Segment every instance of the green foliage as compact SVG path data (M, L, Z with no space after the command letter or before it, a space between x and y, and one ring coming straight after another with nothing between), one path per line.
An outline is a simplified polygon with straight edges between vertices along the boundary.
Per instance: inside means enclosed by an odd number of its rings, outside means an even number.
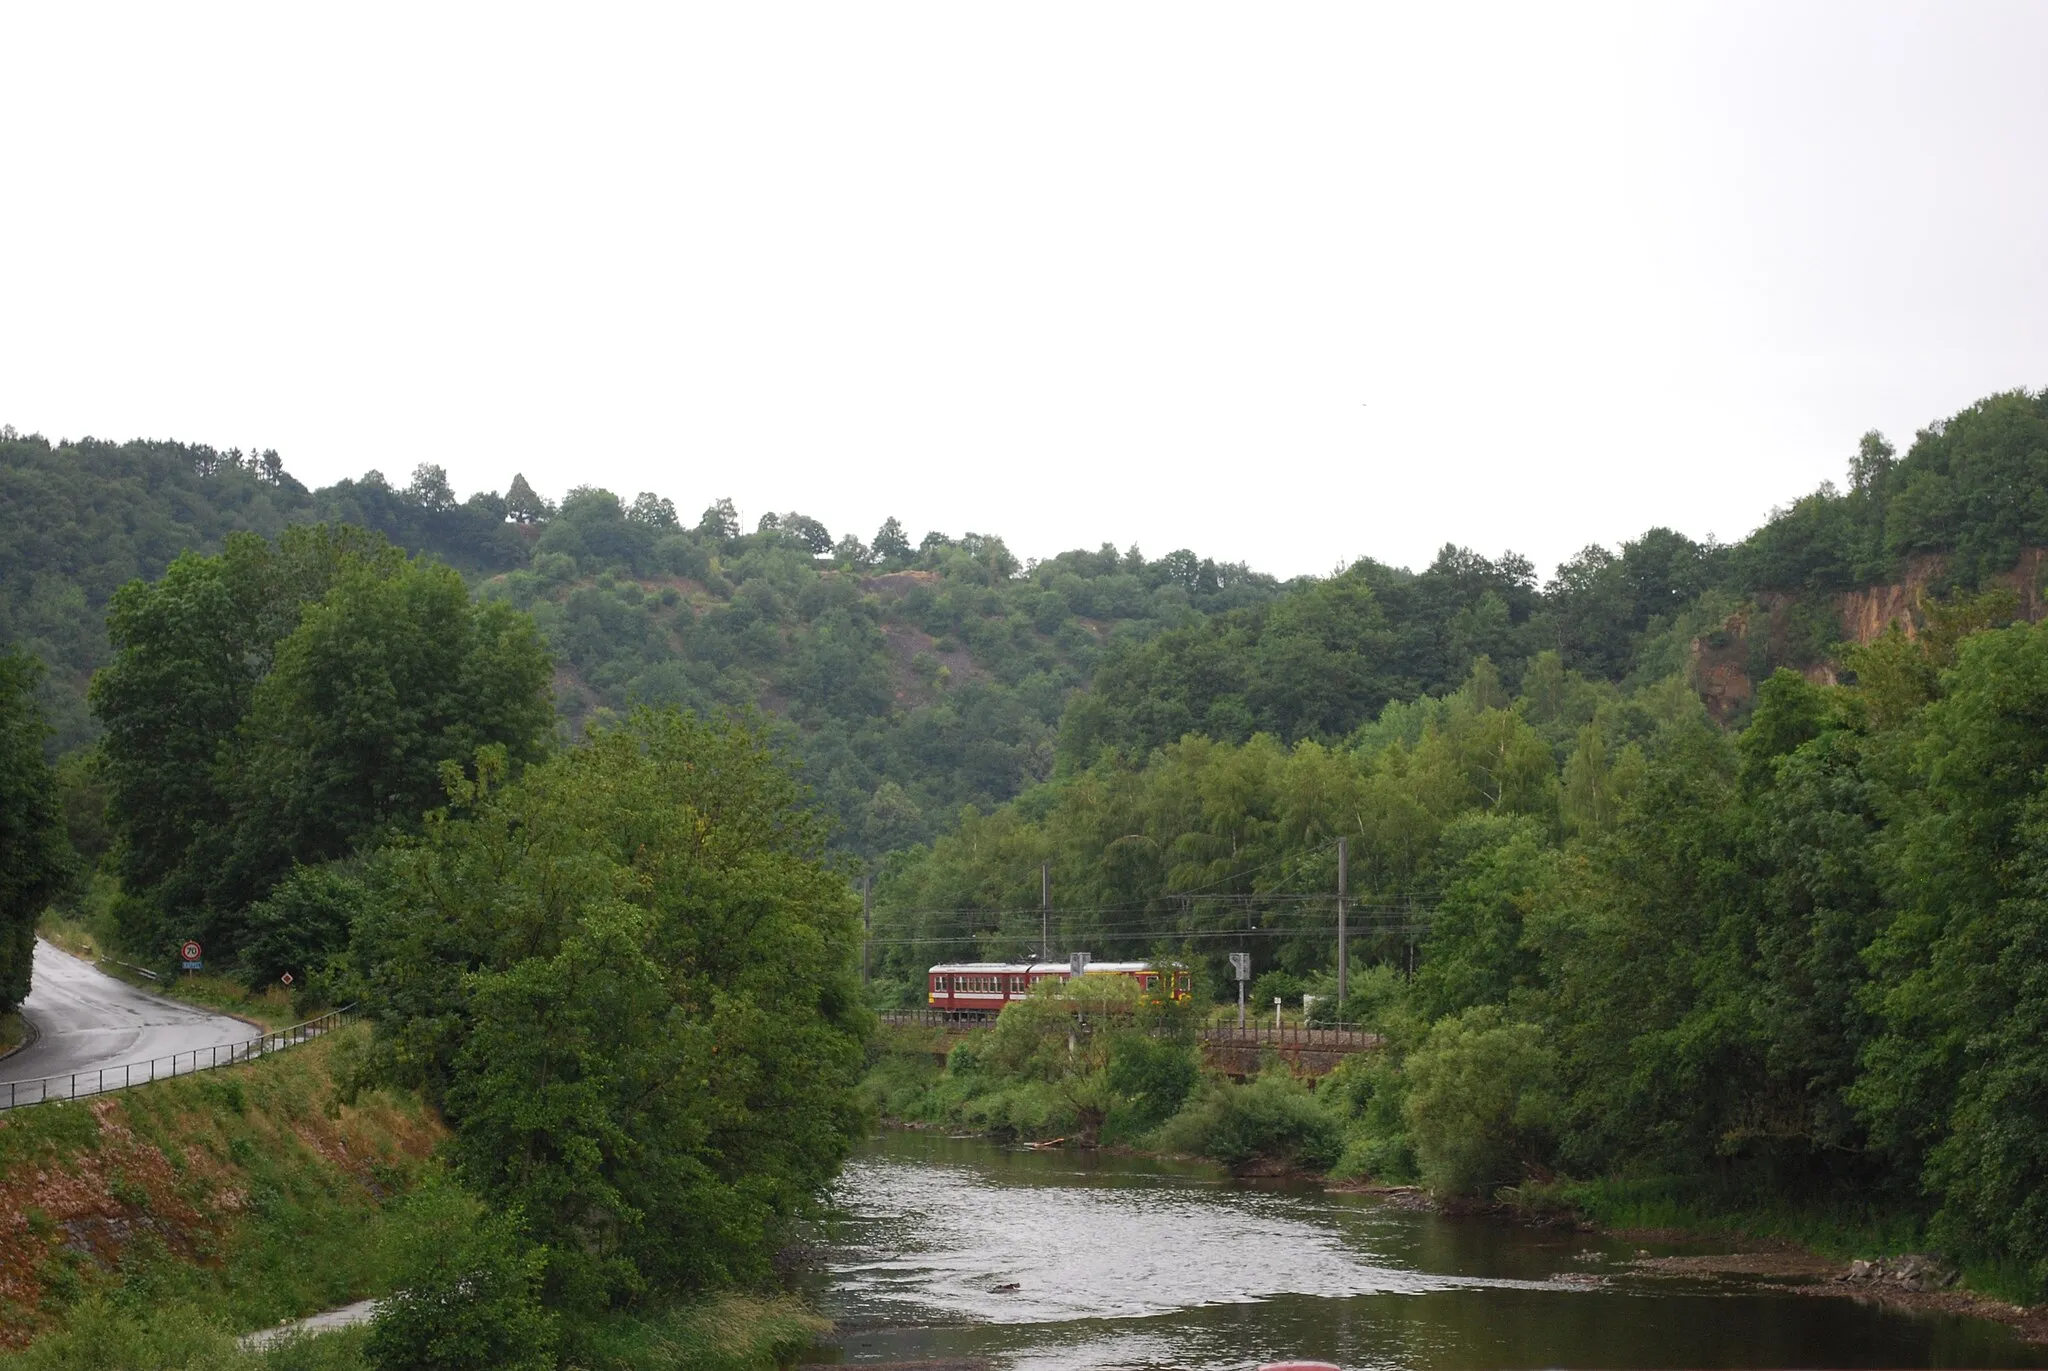
M313 493L289 475L275 452L252 453L171 442L140 441L118 444L89 439L60 445L0 425L0 643L17 643L52 669L40 697L55 728L54 751L66 753L89 742L96 732L86 710L86 681L112 654L101 619L116 591L131 580L157 578L183 552L217 553L236 532L275 539L288 525L321 522L355 524L472 573L495 571L524 563L527 547L507 519L505 502L486 492L456 505L439 468L422 467L406 490L394 489L374 474Z
M1111 1044L1104 1083L1118 1097L1110 1115L1117 1134L1132 1138L1153 1129L1179 1111L1199 1082L1199 1055L1193 1045L1171 1037L1132 1032L1117 1035Z
M242 973L251 990L266 988L289 971L301 985L325 985L331 961L347 947L355 921L372 899L362 874L337 864L295 867L264 899L250 906L243 916L243 941L240 951Z
M455 1129L454 1156L465 1184L499 1208L520 1207L535 1241L547 1247L549 1303L587 1311L646 1294L761 1279L788 1220L806 1211L857 1135L862 1117L852 1092L868 1017L857 1001L857 907L845 882L822 864L820 835L785 768L745 729L649 710L528 772L515 784L457 786L458 812L433 821L421 841L386 853L386 898L359 920L352 956L379 1027L379 1069L425 1088Z
M496 747L516 766L541 754L551 731L548 660L529 620L504 606L476 607L452 571L406 557L357 529L291 527L275 543L238 533L219 557L182 556L156 584L133 582L115 595L109 623L117 655L93 682L93 711L106 727L101 766L126 900L118 915L127 950L150 960L166 959L179 939L198 936L216 958L233 959L244 941L243 915L299 863L329 862L393 833L412 831L440 796L443 767Z
M1539 1024L1507 1021L1497 1005L1479 1005L1438 1021L1422 1046L1406 1062L1407 1089L1401 1107L1423 1182L1435 1193L1450 1195L1488 1194L1496 1186L1518 1178L1523 1165L1546 1161L1556 1117L1556 1055Z
M1867 954L1880 974L1871 996L1883 1026L1865 1052L1866 1072L1852 1089L1879 1142L1903 1161L1925 1160L1929 1185L1942 1202L1935 1230L1961 1251L2021 1266L2037 1289L2048 1288L2048 1235L2040 1198L2048 1189L2048 1154L2037 1139L2040 1112L2048 1096L2048 906L2044 906L2043 842L2048 836L2048 630L2023 626L1981 633L1964 642L1938 700L1926 707L1912 738L1912 772L1895 843L1900 897L1893 918Z
M1401 1069L1398 1044L1387 1052L1351 1055L1320 1083L1317 1095L1344 1118L1345 1148L1330 1172L1334 1178L1368 1178L1387 1183L1408 1183L1417 1179L1417 1162L1403 1111L1409 1079Z
M1894 461L1889 446L1876 434L1867 434L1851 464L1849 489L1839 491L1830 483L1781 512L1732 553L1740 580L1751 588L1835 590L1894 576L1910 556L1934 551L1952 555L1951 574L1968 586L2011 568L2022 548L2048 541L2048 392L2018 390L1995 395L1921 431L1904 459Z
M1493 903L1471 935L1493 939L1496 957L1484 983L1506 985L1528 974L1528 956L1515 948L1517 910L1555 879L1543 862L1560 816L1559 752L1582 717L1622 753L1601 784L1610 818L1638 782L1642 758L1628 749L1653 738L1674 713L1689 727L1708 727L1690 693L1658 689L1630 698L1550 662L1553 671L1531 674L1531 693L1509 701L1489 678L1447 700L1394 705L1342 747L1307 741L1288 747L1264 735L1238 745L1195 736L1168 745L1136 768L1107 757L991 813L965 812L952 834L889 861L876 885L876 927L884 973L919 984L924 966L942 956L1019 956L1038 943L1037 870L1051 863L1056 948L1181 947L1207 985L1235 990L1223 953L1241 947L1254 955L1259 984L1257 1008L1265 1011L1276 993L1297 1004L1311 976L1333 966L1329 907L1302 901L1335 889L1335 838L1349 840L1351 893L1362 902L1351 950L1359 963L1412 965L1422 938L1405 909L1433 906L1444 880L1460 878L1438 847L1460 815L1479 815L1452 840L1456 851L1482 833L1523 834L1487 895L1475 876L1469 904Z
M1345 1140L1341 1124L1307 1087L1282 1068L1274 1067L1241 1086L1212 1081L1155 1135L1158 1144L1166 1149L1206 1157L1235 1169L1261 1163L1317 1171L1327 1171L1342 1155Z
M0 1015L12 1012L30 991L36 921L72 875L74 859L69 851L56 777L43 759L43 742L48 729L33 693L40 665L9 650L0 652Z
M394 1230L393 1291L380 1302L364 1352L370 1365L384 1371L542 1371L554 1366L555 1321L540 1304L539 1290L547 1255L526 1242L515 1213L492 1213L452 1182L429 1181L407 1198L405 1221Z

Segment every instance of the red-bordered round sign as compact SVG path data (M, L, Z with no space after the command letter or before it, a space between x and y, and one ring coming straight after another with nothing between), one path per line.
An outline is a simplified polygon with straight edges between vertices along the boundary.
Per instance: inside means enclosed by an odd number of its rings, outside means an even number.
M201 959L202 950L200 943L195 940L186 940L181 947L181 956L184 961L197 961Z

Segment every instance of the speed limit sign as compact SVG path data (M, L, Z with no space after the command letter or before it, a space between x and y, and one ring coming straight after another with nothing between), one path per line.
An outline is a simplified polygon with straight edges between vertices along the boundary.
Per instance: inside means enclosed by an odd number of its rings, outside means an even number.
M181 944L182 969L189 970L201 969L201 944L196 940L188 939Z

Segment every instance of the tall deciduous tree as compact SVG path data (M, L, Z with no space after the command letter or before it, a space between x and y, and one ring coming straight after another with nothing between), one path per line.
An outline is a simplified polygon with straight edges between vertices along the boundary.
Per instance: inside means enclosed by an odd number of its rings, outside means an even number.
M875 559L886 566L900 565L908 562L915 553L898 519L893 516L888 516L877 531L872 544L872 552Z
M506 496L508 515L513 522L527 524L544 522L551 512L549 504L537 494L522 474L515 474Z
M822 836L790 776L751 734L676 713L643 712L495 791L490 765L479 785L456 785L460 816L435 821L420 844L390 853L393 898L360 922L354 957L364 972L385 1070L425 1087L450 1119L462 1179L491 1200L523 1208L534 1238L549 1248L551 1299L574 1307L763 1277L782 1231L834 1174L861 1126L851 1094L866 1024L854 977L858 901L822 860Z
M154 585L136 582L117 593L109 624L118 655L93 683L92 702L107 731L103 746L110 821L118 839L122 937L143 956L164 957L179 938L199 937L225 957L234 954L241 912L299 863L331 860L387 832L414 828L439 796L440 766L495 742L519 762L538 755L552 727L548 661L528 618L504 605L475 607L453 570L415 561L358 529L292 528L275 544L238 536L219 557L184 556Z
M0 653L0 1012L12 1011L28 994L31 980L35 924L42 911L60 887L71 865L54 778L42 755L47 729L32 693L41 667L31 659L9 651Z

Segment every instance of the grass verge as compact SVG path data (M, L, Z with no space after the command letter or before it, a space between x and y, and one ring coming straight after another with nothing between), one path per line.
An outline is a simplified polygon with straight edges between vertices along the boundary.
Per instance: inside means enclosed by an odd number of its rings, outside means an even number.
M1753 1186L1705 1176L1556 1182L1547 1186L1523 1186L1518 1190L1537 1206L1564 1205L1582 1218L1606 1229L1728 1236L1790 1244L1837 1260L1872 1259L1932 1251L1923 1216L1897 1205L1878 1204L1867 1198L1798 1202L1759 1191ZM2039 1294L2035 1279L2026 1272L1994 1265L1965 1263L1960 1270L1961 1283L1968 1291L2020 1306L2034 1305Z
M0 1059L27 1041L28 1036L27 1024L17 1012L0 1014Z
M601 1371L770 1371L800 1358L830 1326L793 1296L726 1294L640 1317L617 1317L588 1330L586 1345L577 1363Z

